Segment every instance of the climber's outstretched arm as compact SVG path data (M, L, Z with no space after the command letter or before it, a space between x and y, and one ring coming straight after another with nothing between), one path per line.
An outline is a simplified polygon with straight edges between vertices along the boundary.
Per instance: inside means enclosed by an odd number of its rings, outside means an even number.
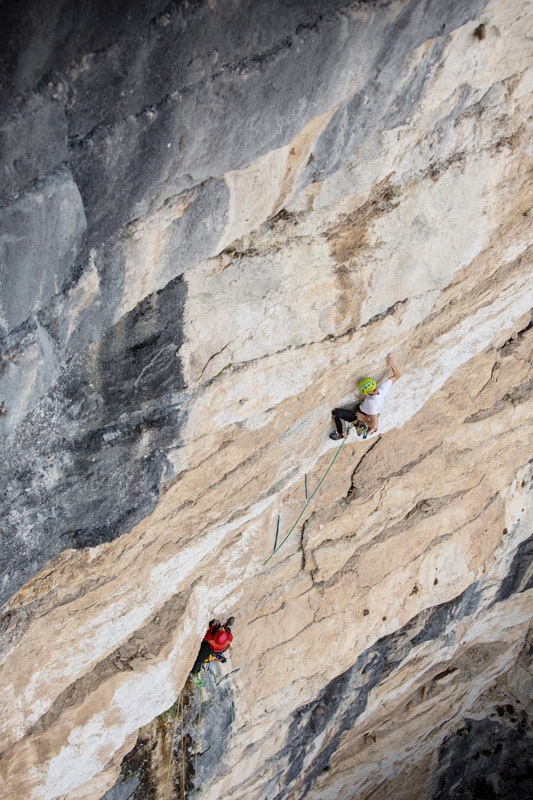
M395 383L401 376L401 375L398 369L395 365L392 360L392 356L390 354L386 357L386 361L388 365L392 370L393 371L393 375L391 378L392 383Z

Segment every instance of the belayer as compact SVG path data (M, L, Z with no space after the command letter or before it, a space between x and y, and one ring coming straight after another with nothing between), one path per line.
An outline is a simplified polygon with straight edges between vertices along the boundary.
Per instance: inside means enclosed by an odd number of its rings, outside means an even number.
M391 368L393 375L378 385L374 379L369 377L361 379L358 384L358 389L360 393L365 395L365 399L353 410L342 408L335 408L332 412L336 432L330 434L330 439L337 440L347 437L347 433L343 432L342 420L353 423L357 420L368 428L368 434L376 433L378 426L378 417L385 400L392 386L400 377L400 372L394 364L390 353L386 359L387 364Z
M226 662L226 657L222 654L230 648L233 638L231 627L234 623L234 617L230 617L224 625L217 620L212 620L201 644L199 652L191 671L192 674L198 674L204 662L213 659L222 662Z

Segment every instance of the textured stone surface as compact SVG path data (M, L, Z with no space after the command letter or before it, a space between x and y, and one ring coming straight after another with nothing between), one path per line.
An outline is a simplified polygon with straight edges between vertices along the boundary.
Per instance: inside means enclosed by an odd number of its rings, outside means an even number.
M179 402L183 384L177 352L182 341L181 310L184 299L184 286L177 278L163 290L144 299L135 310L126 315L97 343L69 363L38 408L25 419L6 440L5 487L2 503L5 544L2 555L2 594L4 599L33 574L39 563L70 547L92 546L111 539L128 529L153 508L158 496L160 483L168 475L167 452L180 444L180 426L186 413Z
M67 157L67 125L63 107L58 98L54 99L42 94L32 94L18 101L11 112L3 116L0 129L1 191L4 201L19 189L62 166ZM56 212L54 216L57 224L60 215Z
M80 237L85 228L85 217L81 198L77 187L68 171L62 171L42 179L34 190L30 191L10 205L0 209L0 223L2 232L0 242L0 255L2 290L0 313L0 323L5 332L9 332L37 313L62 286L70 276Z
M156 3L48 7L30 0L10 9L1 35L2 117L0 416L2 565L0 779L7 800L143 800L189 796L300 800L442 800L446 797L530 798L531 710L533 328L531 94L530 2L442 2ZM402 373L382 413L378 434L363 442L352 433L340 450L329 439L331 407L354 403L358 378L386 374L385 355L392 350ZM209 618L236 615L234 650L201 691L185 682ZM336 455L335 462L282 549L270 559L278 521L282 541L303 509L305 481L313 493Z

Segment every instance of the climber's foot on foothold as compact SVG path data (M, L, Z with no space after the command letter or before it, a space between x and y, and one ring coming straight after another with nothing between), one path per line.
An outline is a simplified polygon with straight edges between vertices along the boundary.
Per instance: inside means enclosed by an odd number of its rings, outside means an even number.
M333 440L339 440L345 438L342 434L336 432L330 434L329 438Z

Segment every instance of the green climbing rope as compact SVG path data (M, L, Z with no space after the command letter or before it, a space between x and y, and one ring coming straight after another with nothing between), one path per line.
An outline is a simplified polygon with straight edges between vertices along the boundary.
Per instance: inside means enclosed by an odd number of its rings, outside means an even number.
M183 736L183 693L181 693L175 704L174 716L170 718L172 735L170 746L166 779L165 784L164 796L165 800L168 800L169 792L169 783L172 761L175 733L175 724L179 713L180 701L181 699L181 730ZM167 729L168 727L168 722L164 724Z
M205 682L201 681L195 685L199 687L199 706L196 718L196 740L194 744L194 796L196 797L199 790L198 783L198 756L202 710L212 704L213 700L206 707L204 700L204 691L211 669L211 661L208 661L207 672Z
M181 762L180 787L180 800L185 800L186 763L185 737L184 732L184 707L183 690L180 695L181 699L180 728L180 740Z
M264 567L280 549L288 539L302 517L323 482L328 474L341 451L346 441L348 435L353 425L349 425L347 431L346 438L344 438L334 457L311 495L306 501L299 515L282 541L273 551L267 559L263 563Z

